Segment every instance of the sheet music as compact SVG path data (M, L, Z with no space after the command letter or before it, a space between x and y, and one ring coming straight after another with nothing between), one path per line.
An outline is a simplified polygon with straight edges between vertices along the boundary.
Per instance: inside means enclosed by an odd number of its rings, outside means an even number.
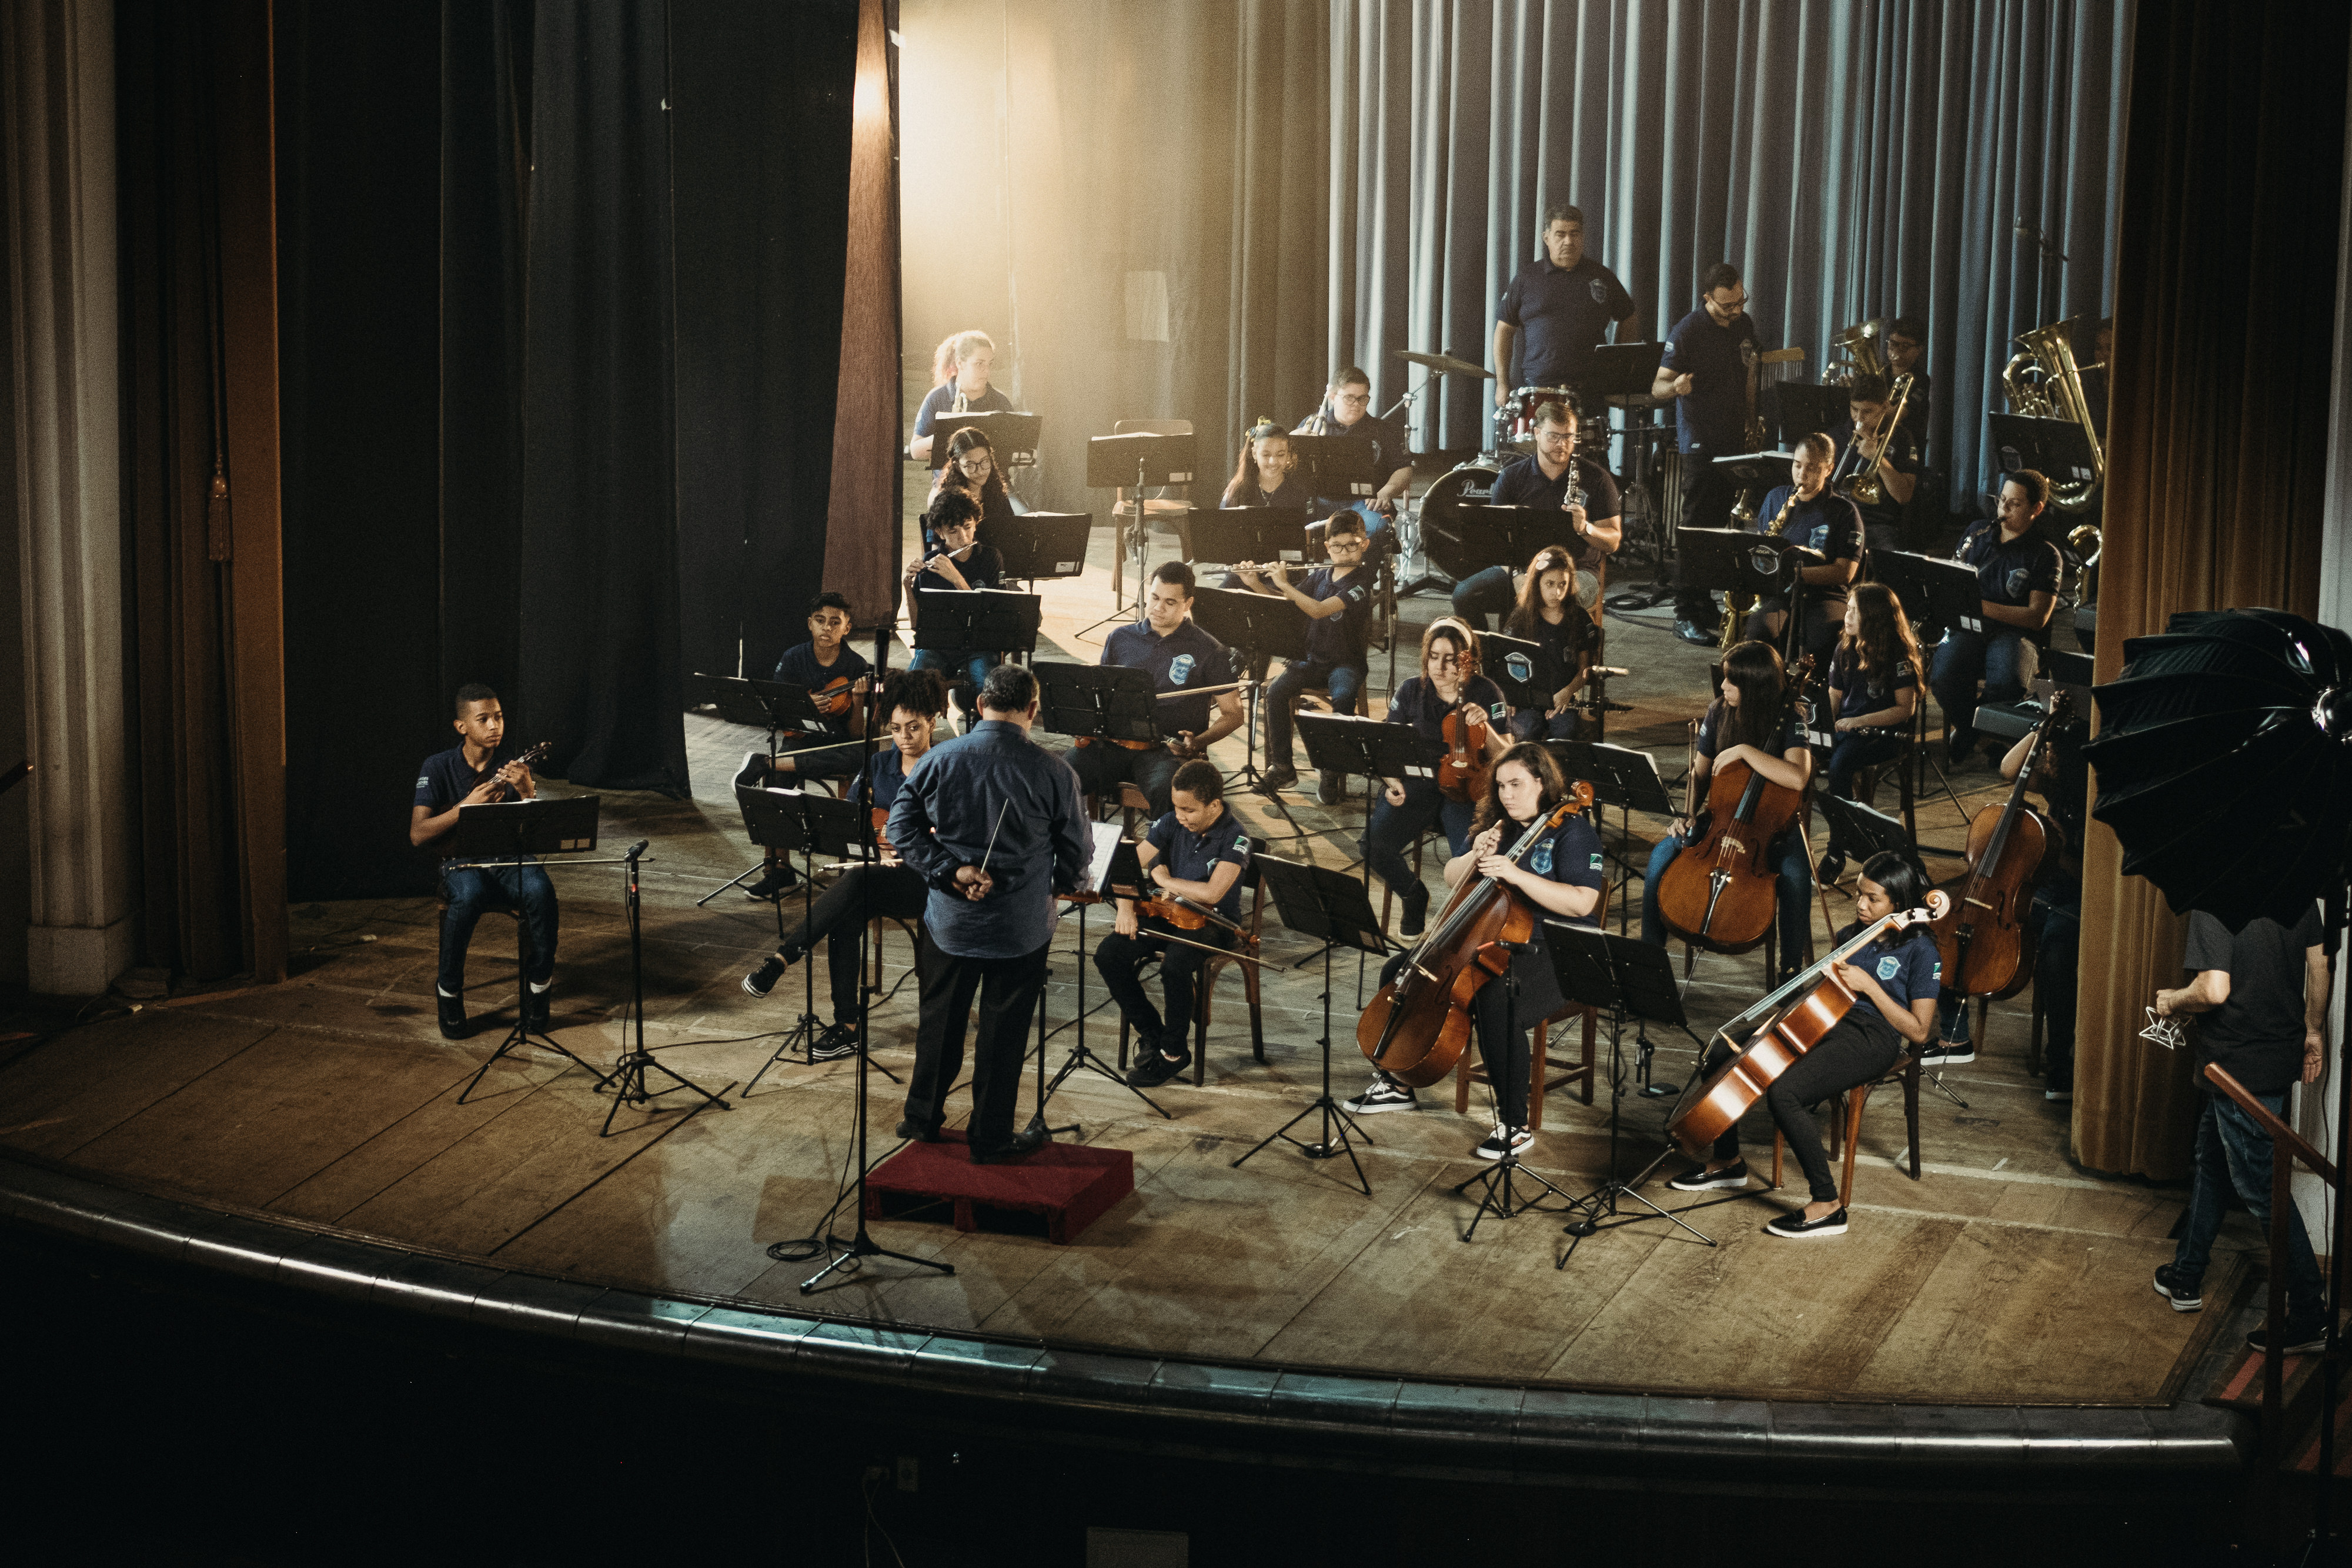
M1099 821L1087 824L1092 837L1086 890L1100 893L1106 891L1104 885L1112 857L1122 837L1120 823Z

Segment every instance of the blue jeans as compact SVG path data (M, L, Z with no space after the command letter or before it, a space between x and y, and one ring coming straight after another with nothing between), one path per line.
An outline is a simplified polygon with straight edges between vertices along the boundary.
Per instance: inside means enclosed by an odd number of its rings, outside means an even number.
M559 927L558 900L551 881L538 863L527 862L519 867L448 869L442 876L448 906L444 917L437 978L439 990L453 997L463 995L466 952L476 925L486 912L520 909L530 948L527 978L536 985L551 983Z
M1767 854L1780 868L1777 906L1781 971L1784 977L1802 968L1812 881L1801 835L1791 831L1774 841ZM1644 874L1642 913L1642 940L1663 946L1668 936L1660 913L1657 890L1662 875L1686 841L1671 832L1655 846Z
M1405 781L1403 804L1391 805L1384 793L1375 802L1362 843L1366 861L1390 889L1402 894L1421 886L1403 852L1433 821L1444 831L1453 855L1462 855L1469 846L1475 805L1444 797L1433 780L1413 779Z
M1514 710L1509 722L1510 732L1517 740L1542 739L1573 740L1580 734L1581 715L1571 709L1548 717L1542 709L1529 707Z
M1515 604L1517 595L1510 569L1494 565L1457 582L1451 596L1454 613L1481 632L1492 629L1486 618L1489 614L1507 618Z
M968 681L976 693L999 661L993 653L969 650L919 649L912 654L909 669L940 669L951 683L960 676Z
M1903 750L1904 732L1889 729L1867 729L1839 732L1826 767L1826 792L1843 800L1853 800L1854 775L1863 768L1894 760Z
M1973 716L1979 703L1976 684L1980 676L1983 682L1982 700L1989 703L2015 702L2024 695L2021 634L2006 627L1999 632L1948 631L1931 656L1929 685L1945 716L1949 751L1956 757L1966 752L1974 742Z
M2273 1140L2233 1101L2219 1093L2204 1094L2195 1141L2195 1163L2189 1207L2172 1267L2179 1283L2193 1288L2201 1279L2224 1213L2226 1191L2232 1188L2259 1227L2269 1233ZM2290 1207L2285 1269L2290 1319L2301 1324L2321 1319L2322 1280L2299 1209ZM2286 1118L2287 1091L2254 1097L2275 1115Z
M1360 692L1367 674L1362 667L1318 659L1286 664L1283 674L1266 688L1265 698L1265 753L1269 768L1293 763L1294 706L1305 689L1318 685L1327 688L1334 714L1353 715L1359 711Z

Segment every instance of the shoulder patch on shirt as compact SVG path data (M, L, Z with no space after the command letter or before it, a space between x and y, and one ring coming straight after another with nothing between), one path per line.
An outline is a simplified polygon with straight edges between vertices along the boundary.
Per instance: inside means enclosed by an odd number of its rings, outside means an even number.
M1346 590L1343 596L1351 602L1360 602L1365 599L1367 591L1361 586L1358 585Z
M1234 847L1236 852L1246 856L1250 850L1249 835L1244 832L1237 835Z
M431 781L429 776L421 776L416 781L416 787L420 789L428 788Z
M1498 723L1506 721L1507 717L1507 705L1503 702L1498 701L1489 705L1492 718Z
M1598 872L1604 869L1604 854L1601 852L1595 851L1591 853L1589 859L1589 870Z
M1896 956L1891 955L1881 957L1876 966L1876 975L1878 979L1883 982L1893 980L1898 973L1901 967L1900 961Z
M1169 668L1170 678L1173 684L1181 685L1186 683L1195 663L1194 655L1187 653L1176 656L1171 662Z

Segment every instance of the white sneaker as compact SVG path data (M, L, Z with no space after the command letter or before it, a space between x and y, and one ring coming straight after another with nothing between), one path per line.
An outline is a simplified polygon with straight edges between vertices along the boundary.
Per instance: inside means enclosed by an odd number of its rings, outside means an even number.
M1414 1091L1383 1077L1376 1077L1370 1085L1357 1096L1342 1102L1342 1109L1351 1114L1365 1114L1393 1111L1412 1110L1418 1107Z

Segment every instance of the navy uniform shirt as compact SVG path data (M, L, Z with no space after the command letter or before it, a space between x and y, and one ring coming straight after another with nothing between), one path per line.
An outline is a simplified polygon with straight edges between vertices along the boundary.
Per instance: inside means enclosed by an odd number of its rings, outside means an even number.
M1502 468L1488 497L1489 504L1537 507L1556 509L1564 507L1570 470L1564 468L1557 479L1546 476L1538 459L1531 455ZM1578 484L1584 493L1584 508L1588 521L1599 521L1622 515L1622 501L1615 481L1602 467L1579 457L1574 460ZM1584 570L1597 570L1607 554L1590 538L1578 541L1575 550L1576 565Z
M1152 675L1156 692L1165 693L1228 684L1235 678L1226 651L1188 617L1174 632L1163 638L1155 633L1146 621L1127 624L1114 630L1106 642L1100 663L1144 670ZM1214 698L1207 695L1157 703L1161 734L1171 737L1188 731L1197 736L1210 727Z
M1310 508L1311 499L1303 485L1295 478L1287 481L1276 491L1266 492L1255 480L1245 480L1228 486L1221 500L1221 507L1268 507L1290 509L1304 512Z
M1604 339L1612 324L1634 313L1634 302L1613 272L1587 254L1571 268L1557 267L1546 255L1520 269L1505 290L1498 309L1498 320L1521 330L1519 385L1579 387L1589 378L1593 348ZM1497 365L1497 375L1510 376L1511 367Z
M437 816L448 811L516 755L518 747L503 742L490 756L482 770L475 770L466 763L463 745L428 757L421 766L414 800L415 806L426 808L429 815Z
M1248 832L1229 810L1223 811L1205 831L1196 834L1182 827L1172 810L1161 817L1151 827L1145 838L1175 878L1206 883L1219 863L1232 863L1246 871L1251 851ZM1233 886L1213 908L1226 920L1239 921L1242 881L1237 877Z
M1054 894L1077 890L1085 876L1089 845L1076 776L1064 760L1031 741L1018 724L984 719L965 735L936 746L900 783L887 820L886 836L930 888L924 920L927 935L945 953L961 957L1011 958L1036 952L1052 936ZM983 864L995 879L992 894L976 903L951 890L958 867Z
M1426 738L1444 744L1443 719L1460 706L1444 704L1432 683L1421 675L1404 681L1392 695L1385 718L1387 722L1408 724ZM1475 674L1464 684L1460 699L1486 707L1491 723L1500 727L1507 722L1509 709L1500 688L1490 678Z
M2057 593L2063 564L2058 549L2032 527L2013 540L2003 542L1999 519L1985 519L1971 526L1956 548L1953 559L1976 569L1984 601L2011 607L2027 607L2032 591Z
M1924 458L1928 438L1928 428L1932 400L1932 377L1922 369L1913 372L1913 384L1906 402L1900 426L1909 436L1916 451Z
M1724 737L1728 711L1725 704L1719 699L1710 704L1703 717L1696 742L1696 755L1710 760L1734 742ZM1785 758L1789 751L1807 744L1802 727L1792 714L1782 724L1770 743L1763 748L1775 758Z
M869 673L870 664L845 638L832 665L819 664L811 641L796 644L781 655L773 673L773 681L806 687L824 718L828 731L836 736L846 736L851 706L850 686Z
M1863 548L1863 519L1853 502L1825 488L1820 495L1809 500L1798 499L1780 537L1820 553L1827 561L1859 560ZM1769 490L1757 514L1755 528L1759 533L1768 533L1792 494L1793 486L1785 484ZM1849 584L1804 586L1808 600L1843 601L1850 596Z
M986 544L975 544L964 559L956 563L968 589L997 589L1004 579L1002 553ZM915 585L918 591L957 591L957 585L939 571L928 570L919 575Z
M1335 575L1335 569L1328 565L1310 571L1297 586L1306 598L1318 602L1336 596L1344 599L1347 606L1338 614L1309 621L1306 644L1308 660L1321 660L1361 670L1365 669L1373 573L1370 566L1358 566L1343 578Z
M1584 651L1599 644L1599 631L1587 612L1571 601L1563 607L1562 620L1556 624L1545 620L1539 610L1531 616L1531 624L1522 626L1516 616L1507 626L1505 634L1535 643L1540 651L1537 667L1523 674L1515 669L1510 672L1514 677L1542 688L1548 695L1558 692L1574 674Z
M1887 447L1886 461L1896 472L1916 476L1924 470L1919 445L1909 429L1907 417L1898 425ZM1895 500L1882 473L1879 476L1881 499L1875 504L1858 507L1864 525L1873 528L1890 528L1901 525L1906 506ZM1874 445L1878 437L1873 436L1865 444L1865 451Z
M901 754L895 743L886 743L874 756L854 787L852 799L861 805L877 808L887 811L893 806L906 776Z
M1747 363L1741 348L1754 349L1757 341L1752 318L1745 312L1727 328L1719 326L1702 306L1674 325L1662 351L1662 368L1678 376L1686 372L1694 376L1693 392L1675 400L1679 450L1709 457L1735 455L1746 450L1745 415Z
M1836 718L1855 718L1892 707L1899 692L1918 686L1917 674L1907 658L1896 658L1892 674L1861 668L1853 653L1842 643L1832 653L1827 685L1842 695Z
M1933 931L1925 922L1884 932L1847 960L1855 967L1868 971L1894 1001L1906 1007L1920 999L1937 998L1940 990L1940 960ZM1854 1012L1893 1027L1868 995L1857 995ZM1853 921L1835 934L1832 945L1841 946L1861 932L1863 924Z
M1600 890L1605 902L1607 878L1604 855L1596 831L1586 815L1579 813L1542 834L1519 858L1519 865L1555 883ZM1601 904L1598 901L1591 914L1572 918L1538 908L1533 938L1514 958L1512 967L1520 988L1516 1008L1522 1029L1565 1005L1545 940L1544 921L1552 920L1584 928L1599 928ZM1528 825L1505 820L1497 848L1508 854Z
M954 415L948 412L957 396L957 383L952 380L930 389L919 409L913 433L916 437L937 434L929 465L936 471L948 462L948 449L956 429ZM1013 412L1014 405L1003 391L992 383L979 398L967 401L966 413Z

